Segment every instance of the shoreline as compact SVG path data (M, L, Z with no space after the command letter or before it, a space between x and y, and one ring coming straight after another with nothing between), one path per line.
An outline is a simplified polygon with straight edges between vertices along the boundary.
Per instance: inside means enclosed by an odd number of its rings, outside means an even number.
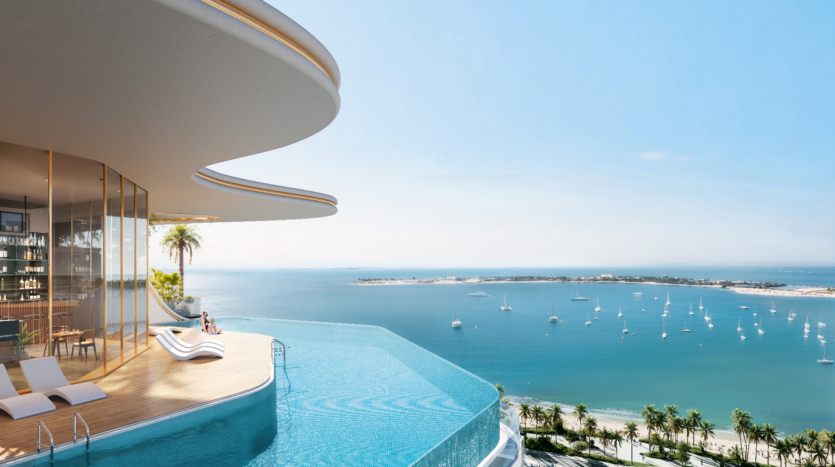
M607 281L573 280L498 280L471 282L454 280L432 279L396 279L390 280L356 281L352 283L361 286L390 285L473 285L496 284L537 283L561 283L618 284L649 285L683 287L695 287L723 289L746 295L754 295L788 297L806 297L835 298L835 293L831 292L832 287L816 286L806 286L802 288L790 290L754 288L748 287L726 286L714 284L678 284L647 281L646 282L620 281L613 280Z
M616 418L591 408L588 415L596 419L599 429L604 427L613 430L623 430L625 422L634 421L639 427L639 438L647 438L646 423L639 417L634 418L630 417ZM739 444L739 440L736 434L728 429L719 428L718 424L714 434L707 442L709 451L718 453L720 449L725 453L734 446ZM520 403L538 404L544 408L553 404L550 402L540 401L527 397L506 396L512 402L512 407L518 414ZM566 412L563 414L564 428L575 430L580 429L573 415L573 406L558 404ZM754 447L753 444L750 448L750 456L754 455ZM532 428L529 419L524 426ZM702 440L697 433L696 438L697 443ZM759 457L763 457L762 451ZM771 458L776 461L776 457Z

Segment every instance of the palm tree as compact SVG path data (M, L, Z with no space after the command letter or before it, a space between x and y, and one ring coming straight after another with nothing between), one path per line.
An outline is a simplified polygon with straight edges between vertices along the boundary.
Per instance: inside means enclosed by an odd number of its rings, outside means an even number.
M808 440L807 436L804 434L798 434L794 436L794 443L795 443L794 447L797 453L798 457L798 463L801 463L803 460L802 454L807 444Z
M777 457L780 462L780 467L783 467L783 461L788 462L792 453L792 449L789 443L783 440L777 440L774 444L775 450Z
M668 443L672 444L672 432L671 427L672 429L671 423L666 423L660 426L660 428L664 435L664 437L667 441Z
M678 416L678 408L675 404L672 404L668 405L664 405L665 412L669 418L676 417Z
M768 423L764 423L761 427L762 431L762 439L767 445L767 454L768 464L770 467L770 449L773 444L777 441L778 437L777 438L778 433L776 427Z
M529 404L525 403L521 403L519 407L520 408L519 413L519 414L523 421L523 426L526 426L526 420L531 416L531 412ZM526 438L526 433L525 436Z
M794 453L797 449L797 440L795 435L790 435L784 439L784 441L786 445L789 450L791 455L795 454ZM798 462L799 464L799 459Z
M496 384L495 386L500 395L500 399L502 399L502 401L505 397L505 391L504 386L500 385L501 384Z
M810 454L810 458L817 460L821 467L823 467L824 463L827 459L827 452L823 445L818 441L813 441L809 446L807 450Z
M587 417L588 413L588 408L585 404L579 403L574 406L574 415L578 423L582 428L583 424L583 420Z
M804 461L800 464L801 466L802 467L817 467L811 458L807 458L803 460Z
M744 457L742 451L739 444L732 447L729 451L729 457L734 461L740 464L744 463Z
M688 425L687 424L686 420L680 417L674 417L670 420L671 426L671 431L675 434L676 438L676 443L678 443L678 435L684 432Z
M630 462L634 463L633 454L633 445L634 439L639 436L637 423L633 422L628 422L624 424L624 429L623 433L630 442Z
M589 438L595 437L597 433L597 429L598 427L596 419L593 417L587 417L584 422L584 426L586 433ZM590 448L591 446L590 439L586 439L589 445L589 449L588 453L590 454Z
M706 443L709 438L715 438L715 425L706 420L702 420L700 424L699 429L701 432L701 436L702 440Z
M755 466L758 458L758 444L762 439L764 435L763 434L761 427L753 423L747 430L747 438L751 441L755 443Z
M170 259L173 256L174 261L179 263L179 275L184 278L184 251L188 249L189 257L189 265L191 265L194 250L199 250L201 246L202 237L196 232L196 228L183 224L179 224L171 227L165 234L160 243L163 248L167 250ZM183 286L180 289L180 299L184 297Z
M825 429L820 432L820 441L830 455L832 459L832 464L835 464L835 432L834 432Z
M554 429L554 433L556 437L556 430L557 424L562 421L562 415L564 414L561 408L558 404L554 404L545 410L547 420L551 423Z
M614 429L611 433L611 437L610 439L615 447L616 453L615 459L619 458L618 453L618 447L624 440L623 432Z
M539 425L541 421L545 418L544 410L539 405L534 405L531 409L531 414L535 422L535 429L538 434L539 429Z
M695 444L696 440L695 439L695 435L702 420L702 414L698 411L694 409L690 409L692 410L688 410L688 418L687 416L689 430L692 431L693 437L693 443Z
M666 429L667 425L667 416L665 412L660 412L656 415L655 422L655 426L654 428L656 432L662 432L666 437L668 430Z
M611 432L608 428L604 427L598 432L598 436L601 442L603 455L606 456L606 447L608 446L612 436Z
M652 450L652 430L657 416L659 412L654 405L645 405L644 409L640 413L644 419L647 426L648 432L648 438L650 450Z
M744 412L737 408L732 413L732 417L734 429L739 438L739 444L745 447L744 451L747 456L747 443L743 441L748 431L752 422L752 418L749 412Z

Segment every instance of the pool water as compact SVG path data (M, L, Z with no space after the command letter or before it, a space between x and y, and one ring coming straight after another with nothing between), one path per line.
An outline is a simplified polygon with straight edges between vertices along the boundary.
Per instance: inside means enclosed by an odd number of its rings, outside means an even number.
M75 458L67 465L242 466L417 466L440 465L452 467L475 466L495 447L499 439L499 394L492 385L384 329L378 327L245 318L222 318L215 321L225 331L266 334L281 341L288 347L285 366L279 361L275 375L275 392L266 403L236 411L230 415L186 427L175 435L137 439L117 448L102 450L93 445L92 452L83 459Z

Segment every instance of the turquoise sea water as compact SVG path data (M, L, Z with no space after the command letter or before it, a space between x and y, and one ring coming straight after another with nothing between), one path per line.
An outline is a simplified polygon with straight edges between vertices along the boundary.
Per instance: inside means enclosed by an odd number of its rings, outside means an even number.
M750 411L756 423L770 422L785 433L835 427L835 367L817 364L824 348L816 337L818 320L835 324L835 298L775 298L778 313L770 314L771 297L739 294L720 289L622 284L563 284L557 283L440 285L357 286L350 283L360 277L414 277L522 275L591 275L611 272L599 269L405 270L335 270L187 271L186 292L203 297L203 307L213 316L255 317L379 325L491 382L504 384L509 395L565 404L583 403L612 416L635 417L644 404L677 404L682 410L696 408L716 425L728 425L734 407ZM682 277L773 281L814 285L835 285L835 268L653 269L633 268L610 271L622 275L666 275ZM666 323L667 339L661 339L663 305L668 291L672 302ZM712 330L697 309L700 296L714 319ZM598 295L603 310L590 327L583 324L594 312L594 297ZM569 299L574 288L593 300L577 302ZM803 338L803 325L808 315L812 328L809 339ZM514 311L499 311L503 292ZM453 308L464 327L452 329ZM741 321L747 340L740 340L736 324ZM549 322L552 304L561 322ZM477 290L490 294L489 298L468 297ZM753 322L761 320L765 334L759 335ZM793 322L786 320L790 308L798 314ZM622 307L623 319L617 317L618 304ZM624 318L630 334L622 333ZM643 301L631 293L643 291ZM687 314L692 302L695 315ZM692 333L682 333L685 323Z

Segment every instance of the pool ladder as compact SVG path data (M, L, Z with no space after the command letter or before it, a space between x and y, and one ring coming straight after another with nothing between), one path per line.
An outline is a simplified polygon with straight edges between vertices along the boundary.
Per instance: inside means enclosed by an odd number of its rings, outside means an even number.
M42 448L50 447L50 463L54 463L54 440L52 435L48 429L43 421L39 421L38 427L38 431L37 440L38 448L37 450L39 454ZM50 443L51 444L47 445L41 442L42 438L41 435L43 429L49 437Z
M276 357L281 356L283 359L283 361L286 365L286 346L281 342L273 338L271 342L274 360L275 365Z
M77 427L77 423L79 419L86 429L86 449L89 453L90 433L89 426L84 420L79 413L75 413L73 421L73 442L76 442L79 437L84 437L85 435L78 432Z

